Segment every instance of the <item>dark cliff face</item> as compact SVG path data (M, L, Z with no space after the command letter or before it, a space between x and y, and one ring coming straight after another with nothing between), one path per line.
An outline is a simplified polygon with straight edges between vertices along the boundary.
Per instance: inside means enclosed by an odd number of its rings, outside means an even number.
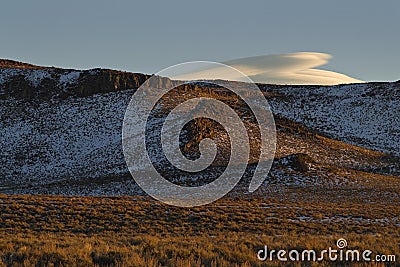
M78 79L76 84L71 87L68 91L70 94L82 97L90 96L97 93L105 93L129 89L136 89L148 79L150 75L135 73L121 72L109 70L98 69L94 71L84 71Z
M136 89L148 79L151 75L118 71L105 69L78 70L54 68L55 67L42 67L10 60L0 60L0 99L5 99L10 97L26 99L26 100L58 98L65 98L69 96L82 97L87 97L95 94L112 92L130 89ZM158 85L155 87L161 87L171 82L168 78L159 77Z
M105 70L92 70L76 72L76 81L61 82L62 77L75 72L49 68L40 70L24 69L19 71L14 75L3 82L0 86L2 90L2 98L13 97L31 100L37 98L49 98L56 97L65 98L69 96L84 97L90 96L99 93L105 93L128 89L136 89L146 80L150 77L149 75ZM39 76L38 82L32 82L32 76Z

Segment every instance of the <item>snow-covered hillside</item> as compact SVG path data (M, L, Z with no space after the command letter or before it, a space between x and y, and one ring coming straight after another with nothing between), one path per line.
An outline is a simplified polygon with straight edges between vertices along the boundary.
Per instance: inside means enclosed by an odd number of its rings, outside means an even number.
M42 193L100 195L141 193L130 177L122 152L121 136L123 120L126 108L135 90L121 87L139 83L141 80L127 74L121 78L118 74L108 72L99 76L100 70L82 71L51 69L5 69L0 69L0 192L13 193ZM265 90L279 96L268 97L275 114L279 114L339 140L371 149L400 155L400 85L396 82L382 84L363 84L326 87L299 87L265 86ZM287 148L285 143L280 147L294 153L307 153L306 149ZM29 94L19 93L18 88L19 82L29 89ZM44 90L51 93L50 97L37 97L36 91ZM107 90L102 90L102 83L106 84ZM290 145L298 145L300 141L294 141ZM295 135L291 135L284 138L293 139ZM90 83L100 80L96 85Z
M0 112L1 116L0 127L1 167L0 171L2 178L0 185L4 187L8 184L31 185L44 184L67 179L98 178L103 176L116 175L127 172L122 154L121 135L122 123L126 107L132 94L132 89L118 93L110 93L98 95L88 98L71 98L59 101L55 100L41 103L30 103L23 100L9 99L1 101Z
M269 99L271 105L275 114L279 114L301 123L333 138L339 140L374 150L400 155L400 82L395 83L380 83L358 84L318 87L314 86L296 86L264 88L268 91L272 91L283 96L275 97Z

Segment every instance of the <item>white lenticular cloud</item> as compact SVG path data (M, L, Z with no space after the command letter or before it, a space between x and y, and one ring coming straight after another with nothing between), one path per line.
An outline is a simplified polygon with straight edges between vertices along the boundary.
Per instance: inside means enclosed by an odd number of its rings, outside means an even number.
M327 64L332 55L324 53L310 52L299 52L297 53L259 56L243 58L222 62L225 64L235 68L242 72L255 82L259 83L280 84L303 85L331 85L353 83L362 83L362 81L337 72L318 69L315 68ZM219 68L194 70L183 75L171 78L184 80L199 79L219 79L226 76L223 67ZM237 77L228 77L232 80L241 80Z

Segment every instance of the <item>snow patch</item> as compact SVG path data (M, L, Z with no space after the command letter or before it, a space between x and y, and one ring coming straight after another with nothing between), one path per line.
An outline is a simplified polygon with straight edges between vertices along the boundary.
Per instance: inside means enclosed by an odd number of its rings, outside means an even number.
M77 82L81 74L81 71L72 71L61 75L59 78L58 85L63 88L67 88L66 87L71 85Z
M33 86L37 87L45 78L50 78L51 76L51 74L46 70L29 70L27 74L26 76L25 74L25 79L30 82Z

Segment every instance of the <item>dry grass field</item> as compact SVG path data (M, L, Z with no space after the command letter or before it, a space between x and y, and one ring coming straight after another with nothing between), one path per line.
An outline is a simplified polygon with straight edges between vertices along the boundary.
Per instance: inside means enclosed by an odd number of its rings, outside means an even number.
M207 206L188 208L179 208L166 205L147 197L74 197L18 195L0 195L1 214L0 223L0 266L285 266L289 264L275 261L262 262L258 260L256 252L266 245L272 249L308 249L321 250L335 246L337 238L345 238L348 242L348 249L369 249L376 254L391 255L400 253L400 230L398 218L400 211L399 203L382 199L377 203L371 194L370 203L365 202L360 191L346 192L342 190L325 194L321 191L320 198L311 198L312 191L302 188L291 187L281 191L277 190L271 196L261 197L240 197L228 196ZM345 266L345 262L325 262L318 262L318 266ZM316 262L288 262L293 266L314 266ZM360 193L360 200L355 202L353 196ZM400 266L398 262L386 266ZM356 263L361 266L370 266L365 263ZM335 202L334 195L340 195Z

